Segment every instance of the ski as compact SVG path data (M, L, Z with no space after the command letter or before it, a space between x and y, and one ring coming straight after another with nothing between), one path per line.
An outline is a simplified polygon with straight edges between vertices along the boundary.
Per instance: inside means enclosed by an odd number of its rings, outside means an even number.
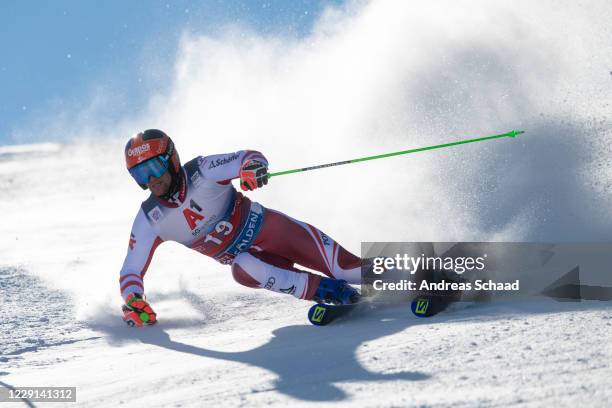
M443 311L452 303L447 297L439 296L431 296L421 295L413 299L411 303L411 309L413 313L416 317L422 318L426 318L434 316Z
M308 318L311 324L318 326L323 326L327 325L341 317L347 315L355 309L361 302L357 302L357 303L345 305L331 305L322 303L313 305L309 310L308 314Z
M365 302L363 300L356 303L345 305L315 304L308 310L308 319L311 324L318 326L325 326L339 319L350 316L355 309L359 307L363 307ZM432 317L447 309L454 301L446 296L420 295L413 299L411 303L411 310L414 315L419 318L427 318Z

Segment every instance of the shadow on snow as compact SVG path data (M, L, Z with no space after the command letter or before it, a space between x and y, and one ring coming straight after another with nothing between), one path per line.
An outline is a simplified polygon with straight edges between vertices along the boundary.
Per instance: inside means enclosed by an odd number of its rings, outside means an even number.
M431 378L428 374L412 371L405 371L390 373L377 373L364 368L357 359L356 352L359 346L370 341L402 331L414 322L404 308L386 314L376 309L366 316L362 315L327 327L316 327L309 325L294 325L280 328L273 331L273 337L265 344L247 351L231 352L217 351L188 344L172 339L166 330L178 327L187 327L186 322L176 321L162 321L157 325L138 330L130 329L123 326L92 324L91 329L105 332L109 335L108 342L115 343L138 340L145 344L149 344L192 355L242 363L265 369L278 375L271 388L254 390L250 392L265 392L274 390L298 399L308 401L338 401L348 399L348 394L334 384L345 382L416 381Z

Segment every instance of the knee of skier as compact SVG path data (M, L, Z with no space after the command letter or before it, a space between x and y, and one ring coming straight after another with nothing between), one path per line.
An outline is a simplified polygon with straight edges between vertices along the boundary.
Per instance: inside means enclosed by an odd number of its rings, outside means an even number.
M245 253L242 253L237 256L232 264L232 275L235 281L242 285L252 288L260 288L262 284L249 273L249 255Z

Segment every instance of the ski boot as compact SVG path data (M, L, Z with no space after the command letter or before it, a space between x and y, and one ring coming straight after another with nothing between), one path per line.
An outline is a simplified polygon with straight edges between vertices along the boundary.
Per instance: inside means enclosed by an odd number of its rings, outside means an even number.
M344 280L338 280L325 277L322 277L318 287L313 298L314 301L318 303L323 303L337 305L346 305L358 302L361 296L357 290L351 286Z

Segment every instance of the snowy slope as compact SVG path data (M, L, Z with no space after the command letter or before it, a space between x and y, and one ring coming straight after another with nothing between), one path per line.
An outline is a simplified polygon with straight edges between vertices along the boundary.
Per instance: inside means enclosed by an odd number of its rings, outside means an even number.
M159 317L159 325L141 330L128 329L120 319L119 272L138 205L146 196L126 173L122 159L124 139L136 130L157 126L172 134L184 162L196 155L255 148L267 154L273 171L523 129L528 133L518 138L271 179L266 188L248 195L262 204L314 224L356 253L362 241L612 241L612 104L610 88L612 6L606 1L582 3L550 1L435 2L351 2L345 8L329 10L306 39L268 38L233 26L215 38L186 34L177 60L175 77L167 94L153 95L146 113L106 128L98 125L94 109L86 107L76 123L61 115L47 130L73 142L0 148L0 384L4 386L77 386L78 406L153 406L304 406L320 403L341 406L609 406L612 395L612 305L604 302L559 303L546 298L463 307L422 322L400 307L381 308L328 328L311 327L306 320L308 304L289 297L243 288L234 282L227 268L171 242L160 246L145 278L145 289Z
M120 321L117 275L132 214L111 209L98 214L96 200L112 205L103 195L96 199L91 187L69 190L66 185L87 185L87 174L73 174L54 184L55 173L40 174L34 191L13 189L16 199L3 202L2 277L0 382L5 386L77 386L79 406L116 406L122 403L143 406L188 406L216 403L228 406L303 405L320 402L360 406L465 406L484 405L571 406L589 401L595 406L603 406L612 396L608 380L612 375L612 306L604 302L560 303L542 298L525 303L479 305L455 310L425 321L414 318L406 307L379 308L338 325L321 328L310 326L306 319L308 304L288 297L245 289L234 283L227 269L175 245L161 246L145 282L160 319L159 326L136 330L128 328ZM36 163L47 168L78 163L82 146L67 146L58 154L36 157ZM11 168L35 164L23 158L0 163L4 182L12 176L18 185L27 184L28 172L13 172ZM111 169L102 152L96 169L118 180L123 169ZM71 208L86 208L65 224L53 215ZM31 214L37 215L35 229L23 228ZM98 146L99 153L114 147L115 143ZM19 208L22 202L32 203L26 213ZM43 200L25 199L38 192Z
M194 324L178 319L166 319L158 326L139 331L128 330L118 323L94 324L95 337L83 331L81 341L38 348L35 353L8 356L2 382L10 385L25 384L66 385L77 386L79 406L116 406L124 402L138 406L194 406L214 403L226 406L287 405L305 406L318 402L363 406L492 406L518 404L529 406L575 406L590 400L592 406L605 406L612 396L608 380L612 374L609 362L612 357L610 308L600 304L566 304L562 307L548 302L533 303L517 309L510 307L481 307L438 316L423 323L410 317L405 309L395 308L357 317L351 321L322 329L309 326L304 320L305 307L290 301L236 295L224 309L231 317Z

